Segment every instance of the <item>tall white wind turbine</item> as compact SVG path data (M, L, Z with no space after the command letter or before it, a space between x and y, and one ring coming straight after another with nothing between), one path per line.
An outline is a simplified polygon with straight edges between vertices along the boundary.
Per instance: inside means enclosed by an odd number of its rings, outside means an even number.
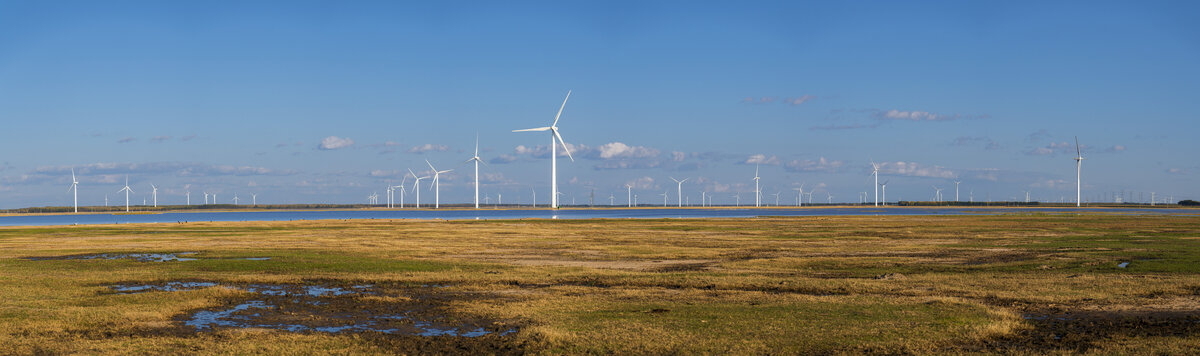
M125 192L125 199L126 203L125 204L126 212L129 212L129 195L132 191L128 184L128 177L126 177L126 183L124 187L122 189L118 191L118 193L123 192Z
M959 193L959 186L961 182L961 181L957 176L954 181L955 185L955 194L956 192L955 198L956 196L955 202L960 202Z
M557 149L558 143L561 143L570 160L573 162L573 158L568 149L559 132L557 125L559 118L572 91L569 91L562 104L551 126L527 129L513 130L513 132L551 131L551 144L552 152L551 156L552 164L552 177L551 182L552 188L551 197L552 201L550 207L554 209L558 208L557 171Z
M1075 137L1077 149L1077 155L1074 159L1077 163L1076 171L1077 173L1077 194L1076 203L1077 207L1081 207L1081 163L1083 159L1077 136Z
M753 179L756 185L755 191L755 195L756 207L761 207L761 193L759 185L760 178L759 175L759 167L760 166L756 165L756 170L755 175Z
M419 180L429 178L428 176L422 177L417 175L410 169L408 169L410 174L415 178L415 181L412 189L415 193L415 207L420 208Z
M447 173L452 171L453 169L449 170L441 171L436 170L428 160L426 160L427 164L433 170L434 174L433 179L431 183L431 189L435 189L435 209L440 207L440 180L439 178L441 173Z
M631 189L632 186L627 184L628 185L624 185L627 187L627 204L630 209L633 205L633 203Z
M683 201L683 197L681 191L681 184L691 178L686 178L682 180L676 180L675 178L671 177L670 178L677 183L677 192L679 200L678 205L680 207L682 207Z
M256 193L252 193L252 207L256 207L256 198L257 194Z
M668 193L666 192L663 193L659 195L662 195L664 199L664 202L663 207L667 207L667 205Z
M79 183L76 178L73 168L71 169L72 175L72 183L67 192L73 192L74 208L74 212L78 214L78 193L77 188Z
M157 189L156 185L152 184L151 183L152 187L153 205L155 207L157 207Z
M880 185L882 189L882 197L883 201L882 202L885 207L886 205L886 186L890 180L889 180L887 181L886 181Z
M878 179L879 167L876 163L871 160L871 165L873 166L873 170L872 174L874 177L874 181L875 199L874 206L879 206L879 184Z
M475 188L474 199L475 208L479 210L479 164L483 162L478 155L478 133L477 136L475 148L475 152L472 158L468 159L465 163L470 163L474 160L474 166L475 174L474 178L475 180L474 184Z

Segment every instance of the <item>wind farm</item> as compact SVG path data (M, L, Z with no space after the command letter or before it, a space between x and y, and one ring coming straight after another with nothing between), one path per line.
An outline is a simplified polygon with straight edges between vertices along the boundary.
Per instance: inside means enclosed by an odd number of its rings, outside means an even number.
M0 2L0 281L0 354L446 354L531 355L994 354L1200 354L1200 210L1193 101L1200 90L1200 25L1186 16L1200 11L1193 3L1002 3L888 2L648 3L409 3L367 2Z

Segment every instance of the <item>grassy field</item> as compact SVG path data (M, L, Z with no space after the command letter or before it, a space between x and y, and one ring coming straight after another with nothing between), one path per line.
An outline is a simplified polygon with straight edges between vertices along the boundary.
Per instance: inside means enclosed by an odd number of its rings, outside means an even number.
M457 353L621 354L904 353L1043 353L1197 354L1200 347L1200 215L1033 215L983 216L819 217L688 220L350 221L161 224L14 228L0 228L0 353ZM328 326L390 313L442 325L480 328L484 336L422 336L405 333L289 331L262 327L211 327L200 331L186 323L198 313L226 310L253 299L273 305L250 316L282 325ZM248 289L261 284L282 287L370 288L371 293L295 297L256 295ZM194 261L144 262L133 259L69 259L69 255L196 252ZM118 294L111 285L162 284L176 281L217 283L216 287Z

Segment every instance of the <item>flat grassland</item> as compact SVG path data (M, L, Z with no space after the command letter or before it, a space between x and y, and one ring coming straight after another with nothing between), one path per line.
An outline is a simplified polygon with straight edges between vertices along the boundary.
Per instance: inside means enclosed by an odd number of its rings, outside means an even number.
M543 354L980 353L1133 353L1200 354L1200 215L1013 214L976 216L869 216L730 219L450 221L379 220L160 224L0 228L0 354L63 353L539 353ZM486 331L473 336L425 336L407 333L295 330L264 325L334 326L375 316L362 314L391 313ZM215 324L200 330L187 323L193 316L226 310L258 298L273 307L243 310L245 320L260 318L252 328ZM246 289L255 285L338 288L369 285L372 292L299 298L255 295ZM72 255L194 252L192 261L147 262L130 259L72 259ZM208 282L217 286L181 290L118 294L112 285L163 285L170 282Z

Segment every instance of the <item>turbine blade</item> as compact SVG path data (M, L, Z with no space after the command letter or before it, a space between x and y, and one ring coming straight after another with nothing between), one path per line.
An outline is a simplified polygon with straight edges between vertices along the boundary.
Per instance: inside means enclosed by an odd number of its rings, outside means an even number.
M437 171L427 159L425 160L427 164L431 169L432 170L436 172Z
M512 132L521 132L542 131L547 131L551 129L551 127L540 127L536 128L524 129L516 130L512 130Z
M556 115L554 122L551 127L556 127L562 112L565 107L565 105L571 93L570 89L567 95L564 99L564 100L560 109Z
M558 130L554 129L552 131L555 136L562 145L564 150L568 155L568 156L571 160L573 163L573 158L567 146L558 131Z
M1077 136L1075 137L1077 149L1077 157L1081 157L1081 153L1080 148L1078 141L1078 137Z

